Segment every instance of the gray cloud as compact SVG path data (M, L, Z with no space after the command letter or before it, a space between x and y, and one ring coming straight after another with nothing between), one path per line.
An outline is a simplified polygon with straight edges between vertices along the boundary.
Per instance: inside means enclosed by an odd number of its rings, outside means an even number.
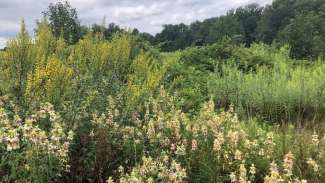
M89 25L93 23L101 23L105 15L107 22L114 22L124 27L138 28L139 30L155 34L160 31L163 24L173 24L182 22L187 23L223 14L228 10L240 6L251 3L257 3L261 5L272 2L272 0L187 0L70 0L73 7L77 8L82 24ZM56 0L0 0L0 47L4 47L5 40L16 35L19 30L19 25L22 18L24 18L27 26L31 33L34 28L36 20L41 18L41 12L45 10L49 4L58 1Z

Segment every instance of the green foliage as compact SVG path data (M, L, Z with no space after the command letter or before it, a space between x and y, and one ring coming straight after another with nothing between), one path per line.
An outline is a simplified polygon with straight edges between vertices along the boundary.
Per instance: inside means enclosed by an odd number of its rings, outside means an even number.
M291 30L280 35L287 41L298 38L287 46L251 43L257 40L258 20L265 21L261 8L255 5L240 8L221 17L195 23L189 26L182 24L178 26L168 25L160 36L164 44L159 44L164 51L186 48L172 53L161 53L149 43L154 38L136 31L116 31L118 27L94 26L93 30L77 42L67 39L66 35L53 32L52 22L45 19L39 23L35 39L30 39L23 23L19 35L8 43L8 48L0 53L0 131L0 182L105 182L194 182L263 182L270 183L285 182L318 183L325 179L325 142L323 124L325 105L325 64L322 58L314 62L291 59L294 49L308 57L313 51L312 59L322 55L322 33L314 30L322 27L320 13L309 13L317 7L308 6L304 0L296 4L304 14L295 16L290 22L293 26L282 29L287 24L280 22L277 30ZM53 5L55 11L71 14L69 4L60 4ZM299 35L307 32L315 37L302 37L306 42L306 47L299 45ZM305 29L294 29L304 22ZM266 40L273 39L273 32ZM323 4L316 0L312 3Z
M202 47L192 47L188 48L181 52L180 57L180 61L189 66L193 66L197 69L204 72L209 71L214 71L215 69L216 64L225 62L227 59L232 58L235 53L235 49L240 49L240 47L236 46L232 41L232 40L226 37L224 37L224 38L213 44L208 46Z
M243 110L243 113L250 117L258 115L264 119L274 121L295 121L300 122L306 120L312 120L321 121L324 116L319 112L325 109L323 105L323 82L319 79L324 77L324 63L320 62L308 66L300 65L293 65L294 62L288 58L288 52L283 48L276 52L272 51L270 53L268 46L262 46L256 45L247 50L249 54L248 59L248 64L255 65L255 69L248 69L242 70L240 65L233 65L231 64L222 66L221 72L215 74L210 80L208 85L209 92L217 102L220 107L225 107L232 104ZM254 60L259 61L254 63Z
M258 32L260 40L270 44L275 41L290 45L291 48L290 53L291 57L301 59L303 58L312 60L316 60L324 55L324 39L322 39L325 35L323 23L324 21L324 9L325 5L323 0L314 0L310 1L302 0L276 0L271 5L266 7L259 22Z
M271 3L273 4L262 7L256 4L251 4L228 11L226 15L216 17L194 22L188 25L182 23L175 25L164 25L163 30L155 36L154 44L160 47L162 51L174 51L186 48L194 45L199 46L213 44L221 40L225 37L230 37L235 42L239 44L244 43L246 47L250 47L255 42L263 42L269 44L276 42L282 45L287 45L291 46L290 53L291 58L315 60L319 57L324 57L324 40L325 34L323 25L325 5L323 0L276 0Z
M277 37L278 36L278 32L284 28L285 26L289 24L290 20L294 15L294 7L292 4L297 0L291 1L293 0L276 0L272 2L272 5L268 5L264 8L262 16L259 22L258 23L258 39L264 42L265 43L271 44Z
M33 72L28 75L27 82L25 97L27 98L29 103L33 102L37 103L42 102L49 102L57 105L61 103L68 98L66 97L71 95L72 90L71 85L71 81L73 74L72 69L67 67L59 60L55 58L50 58L48 62L45 67L37 66Z
M147 54L141 53L133 62L130 69L131 70L127 80L128 82L127 92L128 94L126 103L127 107L132 109L140 103L144 99L150 96L151 92L155 90L160 84L160 82L164 76L168 67L169 67L168 63L159 63L159 61L155 60Z
M44 19L43 21L38 24L38 29L35 42L36 56L36 65L38 66L42 66L46 65L47 62L49 57L52 55L55 50L56 46L56 39L52 33L49 26L47 19Z
M182 49L190 45L192 41L191 38L191 34L190 30L188 26L184 24L180 24L178 25L164 25L162 32L157 34L155 38L159 42L160 46L160 48L164 51L174 51L180 49Z
M30 37L27 32L24 21L22 21L20 31L16 39L10 40L7 45L7 50L1 54L1 59L0 66L1 70L0 77L0 93L3 95L8 94L12 94L17 97L18 100L20 100L22 95L24 92L26 85L26 81L27 75L29 71L33 66L35 62L32 41Z
M46 11L42 12L44 16L48 18L52 32L57 38L61 36L62 35L65 40L69 43L72 44L77 42L81 37L81 30L80 23L78 19L78 14L75 8L72 8L69 2L68 1L60 2L61 1L55 3L55 4L51 3Z
M244 41L246 46L250 46L256 39L257 35L257 22L260 20L263 8L261 7L257 4L251 4L244 7L237 8L236 11L235 15L239 20L239 21L241 24L244 34Z
M226 15L218 17L207 19L201 22L197 21L189 25L186 25L182 23L177 25L164 25L162 32L157 34L155 37L155 41L157 45L159 45L162 51L174 51L188 47L194 45L203 45L212 44L221 40L225 37L229 37L233 39L236 43L245 43L246 46L250 46L250 44L256 40L257 36L257 23L260 19L263 8L255 4L252 4L245 7L240 7L235 10L228 11Z
M325 33L325 28L324 24L325 20L325 14L316 14L313 12L309 12L311 13L297 15L286 28L282 32L284 38L291 46L291 56L294 58L306 58L311 60L315 60L319 57L324 57L325 51L325 41L324 37ZM324 9L325 11L325 4Z
M199 110L203 101L207 99L206 92L207 94L206 80L207 82L207 73L202 71L198 69L193 65L191 67L189 63L180 62L179 59L183 57L183 53L172 54L168 55L168 59L171 60L171 63L165 78L164 79L164 83L166 87L170 93L174 93L180 98L177 102L180 107L181 107L183 111L189 112L190 114L195 115ZM181 59L185 61L184 57ZM185 52L184 55L188 55Z

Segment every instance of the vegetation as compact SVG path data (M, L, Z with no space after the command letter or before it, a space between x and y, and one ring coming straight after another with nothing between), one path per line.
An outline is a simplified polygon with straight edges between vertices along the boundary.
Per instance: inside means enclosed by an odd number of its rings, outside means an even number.
M46 11L42 12L43 15L49 19L49 25L53 31L53 35L57 37L62 36L69 44L76 43L82 36L82 28L78 19L77 11L76 9L71 7L71 6L67 1L63 2L58 1L55 5L51 3Z
M262 42L268 44L275 42L283 45L290 44L290 57L299 59L304 58L314 60L320 57L324 57L325 50L324 43L325 32L324 25L324 11L325 4L323 0L274 0L272 4L262 7L256 4L251 4L244 7L240 7L234 10L231 10L225 15L191 23L190 25L181 24L177 25L165 25L163 30L155 36L153 43L159 45L163 51L173 51L196 45L205 45L217 42L227 36L231 38L234 42L240 43L244 43L247 48L254 42Z
M124 30L113 24L94 25L80 38L80 34L54 22L58 20L65 22L65 19L44 18L38 25L35 38L30 37L23 21L18 36L9 41L5 50L0 52L0 127L0 182L175 182L238 182L242 183L255 182L275 183L279 182L320 183L325 180L325 131L324 127L325 109L325 62L323 55L320 19L322 15L301 0L292 3L276 1L265 9L255 5L240 8L218 18L192 24L189 29L184 23L175 27L184 30L170 37L169 33L174 31L175 26L166 25L163 31L154 37L134 30ZM67 3L50 4L49 12L59 11L55 16L77 17L74 9ZM290 23L274 22L272 17L288 6L296 8L285 10L289 15L278 15L291 17ZM306 30L316 37L311 47L309 37L298 36ZM200 38L200 34L193 32L194 27L209 32L208 37ZM282 43L269 44L281 36L292 41ZM274 34L273 30L259 27L272 24L278 25ZM301 7L308 15L298 15L296 6ZM300 21L307 23L299 31L295 25ZM209 28L201 28L209 21L215 22ZM177 39L177 44L166 42L165 39ZM307 52L293 51L306 48ZM179 43L185 37L189 42ZM311 1L320 6L321 1ZM306 17L314 20L305 22Z
M304 120L313 121L322 121L324 118L323 114L324 108L324 86L323 79L325 76L324 62L320 60L311 64L296 63L296 61L289 58L289 52L286 48L274 49L262 44L255 45L250 48L241 48L240 52L251 54L246 58L242 55L241 60L249 63L253 63L255 59L259 62L255 67L244 70L239 66L230 61L228 63L221 66L219 71L211 75L208 86L210 95L213 97L219 106L226 106L233 103L242 112L251 117L259 116L268 121L294 121L301 124Z

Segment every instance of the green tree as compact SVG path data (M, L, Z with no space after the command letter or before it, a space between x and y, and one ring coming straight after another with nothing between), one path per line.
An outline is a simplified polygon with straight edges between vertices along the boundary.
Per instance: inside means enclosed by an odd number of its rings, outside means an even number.
M246 46L250 46L256 39L257 35L257 22L260 20L263 7L261 7L257 4L251 4L244 7L237 8L235 14L236 18L237 17L241 24L243 29L245 38L245 42Z
M186 25L182 23L181 24L175 25L167 24L169 25L164 25L163 28L162 32L157 34L156 37L157 40L160 44L161 49L164 51L174 51L179 49L183 49L186 47L190 46L192 42L191 32L190 31L189 26Z
M297 15L291 22L282 32L285 41L289 43L291 47L290 53L292 57L297 58L305 58L313 60L318 58L320 56L325 56L325 16L320 15L313 12L308 12L310 13Z
M64 38L68 43L73 44L77 42L80 38L82 35L82 31L78 17L78 14L76 9L72 7L68 1L64 1L66 2L60 2L54 3L56 4L51 3L46 11L42 12L42 14L48 18L51 29L53 33L58 39L62 34Z
M221 16L215 19L215 20L211 25L209 29L208 27L209 32L206 38L206 43L212 44L222 40L225 37L229 37L234 39L237 37L241 37L244 35L243 28L240 22L237 18L234 13L234 11L229 11L226 16Z
M295 16L294 15L294 10L293 1L291 0L277 0L272 3L272 5L268 5L265 7L260 20L258 23L258 34L258 40L260 40L264 42L269 44L273 42L277 37L279 31L283 29L284 27L290 23L290 19Z

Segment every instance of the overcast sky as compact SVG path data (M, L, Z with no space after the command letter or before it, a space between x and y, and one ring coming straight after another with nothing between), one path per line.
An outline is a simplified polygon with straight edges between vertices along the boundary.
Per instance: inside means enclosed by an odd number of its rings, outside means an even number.
M137 28L143 32L148 32L154 34L160 31L163 24L174 24L183 22L187 24L194 21L217 16L224 14L227 10L251 3L257 3L261 5L270 4L273 0L70 0L73 7L77 8L82 25L90 25L94 23L101 23L105 15L107 22L113 22L123 27ZM24 17L27 27L30 32L34 29L36 20L41 18L41 12L44 11L51 2L56 2L59 0L0 0L0 48L4 47L6 40L16 35L19 30L20 20Z

